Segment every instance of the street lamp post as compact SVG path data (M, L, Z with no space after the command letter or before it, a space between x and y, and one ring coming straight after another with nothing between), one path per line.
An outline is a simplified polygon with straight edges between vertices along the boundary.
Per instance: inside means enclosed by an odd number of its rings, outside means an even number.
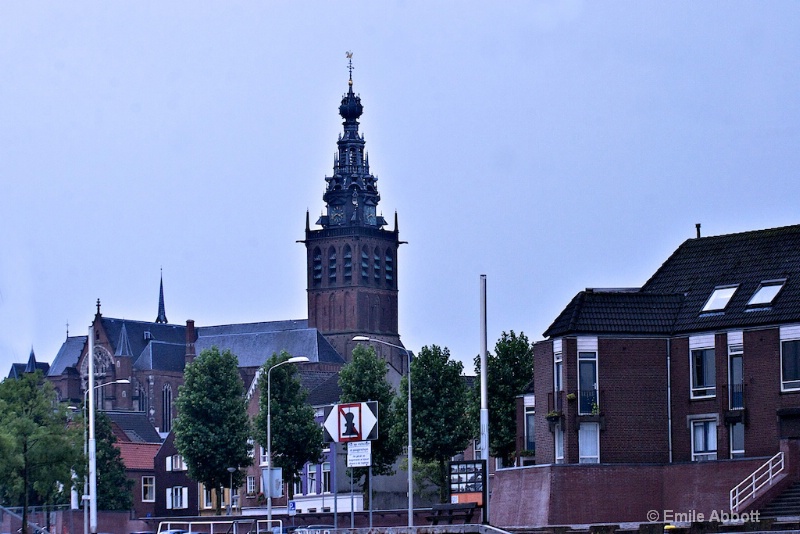
M84 493L82 497L84 512L84 534L88 533L89 523L87 519L88 508L92 508L92 526L93 532L97 530L96 507L97 503L96 499L96 442L94 439L94 391L108 385L117 384L129 384L131 380L125 379L120 379L114 381L93 385L84 392L84 409L90 412L92 416L89 419L89 437L91 438L87 444L87 434L84 432L84 456L89 458L89 477L84 477ZM92 406L86 407L89 401L88 396L92 396ZM89 453L90 449L92 453L90 457ZM92 484L92 476L94 476L94 480ZM95 461L90 461L94 457Z
M234 467L228 467L227 470L229 473L229 492L228 515L232 515L233 488L232 483L232 478L233 474L237 469Z
M272 518L272 465L271 442L271 374L272 370L285 364L296 363L306 363L310 360L304 356L292 357L269 368L267 372L268 393L267 412L267 478L268 484L265 493L267 499L268 519L268 528L272 528L271 522Z
M407 393L408 397L407 403L408 437L407 453L408 457L408 523L409 528L413 528L414 524L413 511L413 456L412 449L413 445L412 436L412 412L411 389L412 385L411 376L411 352L404 347L381 340L364 336L355 336L352 340L358 342L371 342L380 344L395 348L406 352L408 363L408 372L407 379L408 389Z

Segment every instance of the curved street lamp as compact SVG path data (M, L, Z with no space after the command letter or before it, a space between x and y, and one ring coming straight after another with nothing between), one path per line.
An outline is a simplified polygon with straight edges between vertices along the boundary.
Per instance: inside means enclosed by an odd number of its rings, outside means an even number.
M269 368L267 372L268 393L267 412L267 476L268 482L265 493L267 499L268 517L268 528L272 528L271 522L272 520L272 465L271 442L271 373L274 369L286 364L297 364L309 362L309 358L304 356L292 357Z
M371 338L367 336L360 335L352 338L352 341L361 342L370 342L385 345L406 352L408 361L408 399L407 403L408 435L408 443L407 447L408 463L408 527L414 527L413 508L413 483L412 422L411 382L411 351L402 346L390 343L379 339Z

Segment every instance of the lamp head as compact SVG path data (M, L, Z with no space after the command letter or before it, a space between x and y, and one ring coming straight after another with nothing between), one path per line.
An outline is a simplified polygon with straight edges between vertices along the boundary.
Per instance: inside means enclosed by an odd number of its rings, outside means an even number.
M286 363L305 363L309 362L309 358L304 356L298 356L296 357L292 357L287 360L286 359Z
M369 342L370 340L370 338L366 336L362 336L360 335L352 338L352 341L363 342Z

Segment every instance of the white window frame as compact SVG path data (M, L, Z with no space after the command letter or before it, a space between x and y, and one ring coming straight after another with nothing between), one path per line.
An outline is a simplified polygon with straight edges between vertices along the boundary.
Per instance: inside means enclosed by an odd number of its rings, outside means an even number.
M524 440L524 446L525 450L530 450L535 451L535 406L524 406L524 417L523 421L524 425L524 432L523 436ZM533 450L528 447L531 443L534 446ZM529 441L529 437L532 439Z
M294 486L294 494L295 496L299 496L304 494L303 491L302 482L303 481L298 479L293 482Z
M213 507L212 490L204 486L203 489L203 508L208 509L214 508Z
M323 462L322 466L321 487L322 493L331 493L331 466L330 462Z
M554 448L555 464L565 464L564 453L564 433L560 426L561 425L556 425L554 432Z
M729 426L729 431L730 453L730 458L740 458L745 456L744 442L742 444L742 448L738 449L734 448L734 434L733 427L741 425L742 431L743 435L744 434L745 428L743 422L734 423ZM744 435L742 437L742 441L744 441Z
M150 475L142 476L142 502L155 502L156 498L156 485L155 476Z
M578 431L579 445L579 463L584 464L595 464L600 463L600 423L592 422L590 423L581 423ZM593 454L587 454L587 445L593 445ZM587 439L591 437L592 443L587 443ZM592 434L590 437L590 430Z
M728 405L729 409L742 409L744 402L744 393L743 389L744 385L743 376L741 384L735 384L733 380L732 371L732 367L733 359L738 357L741 361L742 369L741 371L743 375L744 355L742 339L741 335L732 337L730 333L728 336L728 367L727 371L728 375ZM740 398L738 403L733 401L736 393L733 388L737 385L741 386Z
M785 343L795 342L796 343L800 343L800 326L782 326L780 330L781 378L781 392L789 392L800 391L800 376L793 379L788 379L784 374L784 357ZM798 375L800 375L800 369L798 369Z
M174 486L166 489L166 509L184 509L188 508L188 487Z
M253 458L255 457L255 451L254 440L252 439L248 439L247 442L250 447L249 451L248 452L248 457Z
M692 461L703 461L716 460L718 453L718 445L717 434L718 420L715 418L706 418L698 417L690 421L690 433L692 457ZM708 448L697 451L695 436L696 430L701 424L704 432L704 438L706 442L706 446L709 447L709 438L713 438L713 449Z
M262 445L260 447L259 461L261 466L264 466L268 464L268 456L266 448Z
M318 493L318 485L317 474L318 472L316 464L309 464L307 467L307 494L314 495Z
M562 340L554 340L553 347L553 391L556 393L563 391L563 363Z
M255 495L257 487L256 486L256 477L248 474L246 481L246 489L247 495Z
M716 356L715 347L711 345L712 346L691 348L689 352L690 378L690 399L705 399L714 398L716 395ZM697 384L696 367L695 365L696 357L702 356L704 365L704 373L706 373L705 367L706 359L706 351L710 351L711 357L711 361L714 367L712 375L713 385L704 384L702 385Z
M577 377L578 399L578 411L579 415L591 415L595 412L594 405L599 411L599 370L598 347L598 341L596 337L579 337L577 340L578 349L577 360ZM581 361L592 361L594 364L594 380L593 384L594 400L593 406L589 407L589 411L582 409L581 388Z

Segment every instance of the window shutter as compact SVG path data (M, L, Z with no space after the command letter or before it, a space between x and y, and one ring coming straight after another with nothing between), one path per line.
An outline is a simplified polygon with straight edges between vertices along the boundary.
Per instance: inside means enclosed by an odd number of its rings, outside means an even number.
M167 488L166 491L166 508L169 509L173 509L172 494L172 488Z
M169 457L166 457L166 470L167 472L171 472L173 469L172 457L171 456L167 456Z
M182 508L188 508L188 487L182 487L181 490L182 504Z

